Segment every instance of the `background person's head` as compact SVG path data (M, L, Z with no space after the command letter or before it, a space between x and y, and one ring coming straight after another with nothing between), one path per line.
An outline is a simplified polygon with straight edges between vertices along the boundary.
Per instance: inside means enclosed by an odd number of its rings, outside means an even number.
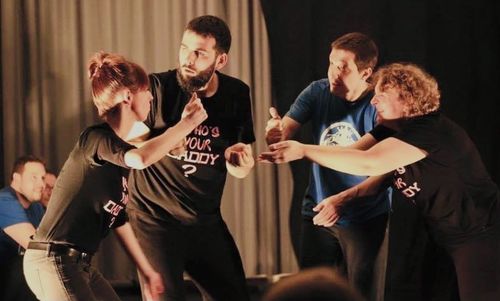
M375 89L375 95L371 102L377 109L379 116L382 120L391 120L421 116L438 110L440 105L440 93L437 81L430 75L421 68L413 64L403 63L394 63L382 67L377 71L374 77Z
M302 271L295 275L282 279L270 288L263 297L263 301L364 301L363 297L351 287L348 285L347 281L334 270L325 266L320 268L314 268Z
M209 15L205 15L192 19L187 25L183 35L179 51L179 67L177 75L178 82L183 89L189 92L196 91L206 86L216 71L222 69L227 62L229 52L231 44L231 33L226 23L221 19L217 17Z
M378 48L372 39L362 33L354 32L343 35L331 43L331 51L329 57L329 61L328 76L330 84L330 91L335 95L350 100L355 100L368 86L368 79L372 74L378 59Z
M16 159L14 163L11 175L11 187L23 198L22 203L26 201L31 202L35 202L40 200L45 183L44 182L44 177L46 173L44 161L37 157L30 155L22 156Z
M40 201L44 207L47 207L56 181L56 175L50 172L45 173L44 181L45 185L41 196Z
M107 115L118 111L122 102L130 102L132 108L137 115L137 118L140 122L146 118L150 108L149 103L151 96L149 90L149 82L148 75L142 67L134 63L129 61L122 56L114 53L98 52L89 59L88 66L88 73L91 83L93 101L98 110L99 116L106 120ZM134 103L138 98L141 102Z

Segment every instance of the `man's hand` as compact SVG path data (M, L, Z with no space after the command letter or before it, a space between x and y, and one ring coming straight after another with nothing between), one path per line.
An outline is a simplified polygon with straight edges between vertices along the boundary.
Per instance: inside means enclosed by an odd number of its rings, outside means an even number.
M224 154L226 161L226 167L229 173L233 176L240 179L245 178L249 174L255 163L252 152L251 146L243 143L236 143L226 149Z
M292 140L288 140L273 144L269 146L270 151L261 153L257 159L261 162L272 163L284 163L304 158L304 145L296 141Z
M237 167L253 167L254 161L251 146L243 143L237 143L225 149L225 158L228 162L230 164Z
M196 93L194 91L191 98L186 105L181 115L181 119L189 123L194 125L195 127L202 123L208 116L202 104L200 99L198 98Z
M272 106L269 110L270 116L271 114L271 119L268 120L265 130L265 136L266 142L268 145L281 141L283 138L283 123L281 118L277 110L273 107Z

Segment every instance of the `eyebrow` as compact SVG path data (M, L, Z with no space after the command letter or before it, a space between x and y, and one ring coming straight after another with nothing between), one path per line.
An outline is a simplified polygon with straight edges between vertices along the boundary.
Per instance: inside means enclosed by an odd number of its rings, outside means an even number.
M199 51L206 52L210 51L204 48L197 48L193 50L196 51L198 51L201 52ZM184 47L189 48L187 45L181 42L181 46L186 46Z

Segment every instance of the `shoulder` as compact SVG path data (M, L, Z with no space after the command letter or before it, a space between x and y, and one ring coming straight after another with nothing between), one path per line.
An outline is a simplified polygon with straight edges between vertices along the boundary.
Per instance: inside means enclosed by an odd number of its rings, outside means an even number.
M101 137L106 137L114 134L113 130L105 123L100 123L102 124L97 124L89 127L82 131L79 138L79 145L83 145L90 141L95 139L99 139Z
M322 79L311 82L306 88L304 88L298 97L299 98L306 98L311 97L325 99L329 99L333 97L333 96L330 92L329 83L328 79Z
M329 92L329 82L327 78L325 78L311 82L309 86L312 88L322 90L328 90Z
M449 140L449 137L455 136L449 132L448 128L451 124L448 119L438 112L434 112L425 115L412 118L400 122L400 130L393 136L405 142L425 150L429 153L433 152L445 145L445 140Z
M219 78L221 89L227 90L240 91L249 91L249 87L246 83L239 79L219 72L217 72L217 74Z
M149 74L150 81L151 80L162 82L167 82L172 80L176 80L176 69L172 69L167 71L159 73L153 73Z
M0 202L6 202L4 203L10 202L14 202L18 203L17 200L17 198L13 190L13 189L8 186L0 190Z

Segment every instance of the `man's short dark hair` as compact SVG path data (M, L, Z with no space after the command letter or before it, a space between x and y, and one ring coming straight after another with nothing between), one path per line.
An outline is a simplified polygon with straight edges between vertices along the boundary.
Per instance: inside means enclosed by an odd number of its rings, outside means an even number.
M226 23L221 19L217 17L210 15L205 15L192 19L188 24L186 29L194 32L202 36L207 37L213 37L216 42L215 48L218 53L228 53L231 45L231 34L229 29Z
M18 157L15 161L12 170L11 174L11 178L13 177L14 173L18 173L21 174L24 170L25 165L30 162L34 162L39 163L45 166L45 162L41 159L40 158L33 155L23 155L25 156Z
M369 68L374 69L377 63L378 57L378 49L375 43L371 38L366 35L358 32L354 32L343 35L330 44L332 49L339 49L349 51L355 54L355 63L359 71Z

